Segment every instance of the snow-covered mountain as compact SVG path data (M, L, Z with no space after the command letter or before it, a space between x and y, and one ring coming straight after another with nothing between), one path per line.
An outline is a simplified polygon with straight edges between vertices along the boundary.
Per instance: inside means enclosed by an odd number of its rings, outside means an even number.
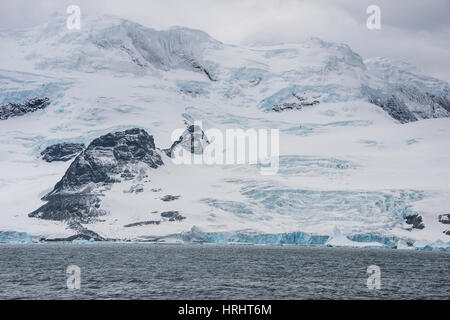
M11 233L29 239L29 235L50 239L70 237L79 238L185 241L319 244L380 243L385 246L394 246L400 241L418 246L448 247L449 236L450 88L446 82L423 75L409 64L385 58L363 59L346 45L331 43L315 38L300 43L261 47L245 47L223 44L201 31L178 27L158 31L115 17L83 17L82 30L67 30L65 17L55 16L47 24L28 30L1 30L0 71L0 234L11 240ZM261 176L258 165L176 165L171 158L176 148L184 148L198 154L210 142L205 132L213 129L280 129L280 154L278 175ZM186 129L177 141L172 140L172 133L179 128ZM203 127L194 126L200 120Z

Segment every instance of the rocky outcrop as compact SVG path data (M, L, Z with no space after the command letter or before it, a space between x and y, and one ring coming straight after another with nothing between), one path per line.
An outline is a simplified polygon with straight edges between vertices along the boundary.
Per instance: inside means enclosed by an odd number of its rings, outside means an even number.
M193 154L202 154L206 146L210 143L207 138L200 126L194 125L190 125L178 140L174 142L170 148L163 150L169 157L174 157L174 152L177 147L181 147Z
M82 223L91 223L97 221L99 217L104 215L108 212L100 209L100 204L101 200L99 196L87 194L52 194L54 195L44 197L43 200L49 201L48 202L36 210L30 213L29 216L46 220L63 221L74 221Z
M412 228L415 229L420 229L420 230L425 228L422 217L418 214L414 214L405 217L406 221L407 224L412 225Z
M161 216L162 220L158 220L142 221L125 225L123 226L126 228L138 227L152 225L160 225L161 223L168 222L175 222L185 220L183 219L187 219L183 216L177 211L166 211L168 212L163 212L159 215Z
M211 71L210 71L206 68L193 59L187 59L187 61L194 69L199 71L203 73L207 76L210 81L217 81L217 80L213 75Z
M292 92L292 96L294 99L274 105L272 107L272 111L279 112L285 111L288 110L301 110L305 107L310 107L321 103L320 102L319 100L320 96L307 97L306 95L300 95Z
M181 221L187 218L181 215L178 211L168 211L166 212L161 213L161 217L167 219L171 222L177 221Z
M440 95L432 94L427 92L413 86L401 85L395 85L388 89L382 90L376 90L366 87L362 88L363 95L367 97L368 101L378 106L388 113L393 118L397 120L401 123L405 123L417 121L423 119L450 117L450 97L444 92Z
M125 228L137 227L141 226L154 225L158 225L162 222L160 221L144 221L140 222L124 225Z
M41 98L36 98L27 100L21 103L17 103L11 102L0 106L0 120L6 120L12 117L16 117L25 115L25 114L34 112L38 110L44 109L50 105L50 99L46 97Z
M77 156L85 148L85 144L71 143L61 143L59 144L51 145L41 152L42 159L48 162L57 162L55 161L65 162L70 160Z
M440 223L448 225L450 225L450 214L442 214L444 215L439 215L438 219ZM443 233L450 236L450 229L446 230Z
M135 178L141 181L146 175L146 169L157 168L163 164L161 157L155 146L153 137L148 134L145 130L136 128L121 132L111 133L96 139L74 160L65 174L50 193L44 196L42 200L47 201L45 205L33 212L29 216L48 220L69 221L75 221L81 223L92 223L107 212L100 208L102 192L106 190L114 183Z
M48 202L28 215L31 217L66 222L69 227L78 233L73 239L87 239L102 240L100 236L80 225L101 221L101 217L109 213L101 208L101 201L105 191L109 190L112 184L133 180L134 184L124 193L135 194L144 192L144 186L150 169L156 169L163 164L160 152L156 147L152 136L142 129L135 128L121 132L111 133L100 137L91 142L74 160L62 178L55 186L53 190L41 199ZM183 135L166 152L170 152L177 147L182 147L194 153L201 153L207 140L202 130L197 126L189 126ZM147 225L158 225L163 222L175 222L187 219L177 211L168 211L160 214L161 221L146 221L134 223L124 226L128 228ZM50 148L44 155L61 158L60 150L67 150L66 145ZM161 200L167 202L178 200L180 196L165 195ZM161 191L161 189L152 189L152 191Z
M167 196L162 197L161 200L165 202L169 202L177 200L181 197L179 196L165 195Z
M445 224L450 224L450 214L445 214L443 215L439 215L438 219L440 223Z
M63 178L57 183L53 191L45 197L45 199L57 194L76 191L81 193L90 192L88 186L91 184L108 184L119 182L123 179L129 180L141 174L139 164L143 164L150 168L155 169L164 164L161 157L155 146L153 137L148 134L145 130L136 128L122 132L110 133L94 140L74 161L70 166Z
M380 107L385 111L393 118L397 120L402 124L410 122L417 121L418 119L408 108L406 104L401 100L394 95L391 96L386 99L373 95L369 96L369 102L374 104Z
M122 192L127 193L134 193L136 194L144 192L144 186L142 184L138 184L136 185L132 185L129 190L125 190Z

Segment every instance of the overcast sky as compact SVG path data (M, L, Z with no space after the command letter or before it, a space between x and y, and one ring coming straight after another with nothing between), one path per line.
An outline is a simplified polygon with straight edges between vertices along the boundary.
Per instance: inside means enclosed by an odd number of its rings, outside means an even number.
M83 14L110 14L133 20L146 26L161 29L175 25L179 25L203 30L222 42L237 44L296 42L310 36L317 36L325 40L346 43L365 58L376 56L384 56L401 59L413 63L424 73L450 81L450 0L252 0L32 0L0 0L0 28L15 28L31 26L45 22L54 11L65 15L67 5L72 4L79 5ZM366 10L371 3L381 7L381 30L368 30L366 26L367 15Z

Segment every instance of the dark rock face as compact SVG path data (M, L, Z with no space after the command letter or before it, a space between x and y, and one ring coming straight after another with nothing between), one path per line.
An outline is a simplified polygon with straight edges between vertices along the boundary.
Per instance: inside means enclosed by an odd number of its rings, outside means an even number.
M143 221L130 224L123 226L126 228L137 227L141 226L154 225L160 225L161 223L169 221L170 222L181 221L187 218L183 216L177 211L168 211L160 214L163 219L159 220Z
M292 102L287 102L279 104L272 106L272 111L279 112L281 112L287 110L301 110L305 107L308 107L320 104L319 97L321 96L307 97L294 93L292 93L292 96L298 101Z
M36 98L28 100L21 103L9 103L0 106L0 120L6 120L12 117L22 116L28 113L34 112L41 109L45 109L50 103L50 99L46 97L42 98Z
M108 240L104 238L99 235L95 232L88 229L82 226L81 225L80 223L76 222L69 222L69 224L70 228L77 232L77 234L66 238L49 239L45 239L45 241L52 242L74 241L75 240L85 240L89 241L89 240L93 239L96 241L104 241Z
M450 117L450 97L448 92L442 92L442 95L437 95L426 92L419 88L412 86L404 86L394 85L390 88L389 93L367 87L362 87L362 94L367 97L368 101L380 107L385 111L393 118L397 120L401 123L405 123L417 121L423 119Z
M106 239L102 237L95 232L84 227L78 222L72 222L74 221L70 222L69 221L69 226L74 230L76 230L78 235L87 238L92 239L92 238L96 241L105 241Z
M48 162L52 162L59 161L65 162L70 160L77 156L81 152L82 152L84 148L84 144L70 143L62 143L60 144L51 145L41 152L42 159Z
M178 211L168 211L160 214L163 219L159 220L143 221L130 224L123 226L126 228L137 227L141 226L154 225L160 225L161 223L169 221L170 222L181 221L187 218L181 215Z
M167 196L165 196L162 198L160 199L165 202L169 202L177 200L181 197L179 196L165 195Z
M78 194L68 195L63 195L55 194L50 196L46 196L45 199L47 203L38 209L29 214L29 216L46 220L65 221L76 221L82 223L91 223L97 221L99 216L106 215L106 211L100 209L100 198L94 195L82 195Z
M129 224L124 226L125 228L136 227L148 225L158 225L162 222L160 221L142 221L144 222L140 222Z
M404 102L399 99L394 95L385 100L381 99L380 97L374 96L369 96L369 102L374 104L380 107L385 111L393 118L397 120L401 123L406 123L411 122L419 120L408 108Z
M450 237L450 230L446 230L445 232L444 230L444 234L449 235Z
M153 138L145 131L141 129L132 129L121 132L111 133L94 140L72 163L61 180L55 186L53 190L41 199L48 202L37 210L29 214L29 216L48 220L67 221L82 223L90 223L97 221L99 217L108 213L100 208L102 191L107 190L112 183L118 182L122 179L145 177L142 166L149 168L156 168L163 165L160 154L156 150Z
M438 96L431 94L427 93L427 96L435 103L450 113L450 100L447 95L447 97L442 96Z
M190 63L194 69L204 73L208 78L211 81L217 81L210 71L193 59L187 59L188 63Z
M190 125L178 140L174 142L170 148L163 150L169 157L173 157L175 148L179 146L183 147L186 150L194 154L202 154L206 146L209 142L204 132L199 126L195 125Z
M440 223L445 224L450 224L450 214L443 214L445 215L440 215L439 218L438 217Z
M90 235L81 234L78 234L65 238L45 239L46 242L70 242L78 240L83 240L88 241L92 239L93 239L96 241L105 241L105 239L99 236L97 238L93 237L88 236Z
M425 227L424 223L423 225L423 220L421 216L417 214L413 214L413 215L406 216L406 223L413 226L412 227L412 228L419 229L424 229Z
M169 219L169 221L173 222L174 221L181 221L187 218L183 216L177 211L167 211L169 212L165 212L161 213L161 217Z
M129 190L122 191L125 193L134 193L136 194L144 192L144 186L140 184L136 185L131 186Z
M44 198L61 192L77 190L90 183L97 183L108 184L120 181L119 177L133 178L140 173L131 165L139 163L143 163L154 169L164 164L163 163L161 157L156 150L153 137L149 135L145 130L136 128L121 132L111 133L96 139L76 158L69 168L64 176L56 185L53 191Z
M102 216L107 215L108 211L101 209L101 201L104 192L110 189L112 184L124 181L134 180L131 188L125 193L139 193L144 191L144 183L148 181L148 170L157 168L163 164L160 152L155 145L153 137L143 130L137 128L121 132L111 133L100 137L91 142L74 160L62 178L55 186L53 190L41 199L48 202L28 215L31 217L66 222L69 227L78 233L77 235L63 240L67 241L80 239L101 241L103 238L94 232L85 228L82 224L100 222ZM174 144L173 148L180 146L192 152L203 152L203 146L207 141L206 137L201 129L195 126L190 126L182 137ZM145 221L133 223L123 227L128 228L149 225L158 225L164 222L182 221L186 218L177 211L168 211L160 214L161 219L157 221ZM167 195L161 198L163 202L178 200L180 196ZM161 192L161 189L151 189L155 192ZM198 149L198 143L202 149Z

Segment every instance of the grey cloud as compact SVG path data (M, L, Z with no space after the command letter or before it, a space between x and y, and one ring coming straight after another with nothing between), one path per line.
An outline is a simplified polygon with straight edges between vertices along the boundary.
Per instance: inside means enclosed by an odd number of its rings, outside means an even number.
M386 56L404 60L415 64L426 73L450 81L450 40L450 1L446 0L425 1L421 0L239 0L150 0L134 0L122 1L100 0L41 0L37 1L23 0L0 0L0 28L11 28L26 27L45 22L55 11L64 14L68 4L79 4L83 14L111 14L134 20L146 26L161 29L175 24L203 30L223 42L241 44L256 42L272 43L277 42L297 42L308 36L318 36L326 40L347 43L365 58L376 56ZM382 30L370 31L365 26L367 17L366 9L369 4L375 4L381 7Z

